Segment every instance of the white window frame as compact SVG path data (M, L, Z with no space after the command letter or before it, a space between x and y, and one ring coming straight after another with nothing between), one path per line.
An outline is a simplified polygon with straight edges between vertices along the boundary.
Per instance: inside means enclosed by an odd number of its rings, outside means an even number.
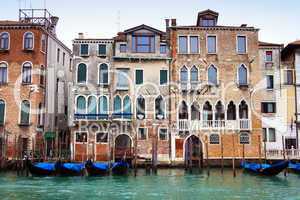
M247 85L249 85L249 76L250 78L249 73L250 72L248 66L243 63L242 62L239 66L238 64L237 71L237 77L236 81L237 79L237 84L240 85L239 82L240 84L240 80L239 71L240 67L244 66L246 68L247 72L247 78L246 76L247 81Z
M156 119L156 107L155 102L158 97L161 96L163 100L164 104L164 114L163 119L162 119L158 121L166 120L167 118L167 102L166 102L164 97L162 96L164 95L159 95L155 97L154 102L154 110L153 114L154 112L153 119L155 120L159 120L158 119Z
M148 136L148 128L143 126L139 126L141 127L137 127L137 140L140 141L147 141L149 137ZM141 139L140 140L139 133L139 129L145 129L146 139L145 140Z
M209 72L209 68L213 66L216 68L217 72L217 85L216 85L217 87L220 83L219 76L219 69L216 65L212 63L212 64L209 65L207 69L206 75L207 77L206 76L207 80L206 78L208 85L209 83L208 77L210 76L208 76Z
M108 144L109 142L109 134L108 130L104 131L97 131L95 134L95 143L98 144ZM106 133L107 135L107 142L97 142L97 135L100 133Z
M192 35L194 34L188 36L188 48L189 46L188 51L189 54L195 54L194 55L200 54L201 50L200 52L200 39L199 35ZM194 53L195 52L192 53L191 50L191 39L190 38L192 37L197 37L198 39L198 52Z
M169 132L168 128L163 127L159 127L161 128L158 128L158 140L161 141L169 141ZM160 137L160 133L161 129L165 129L166 131L166 140L161 140Z
M218 38L217 34L207 34L206 37L206 53L209 55L217 55L218 53ZM214 36L216 39L216 52L212 53L208 51L208 37L211 37L209 36Z
M28 101L29 103L29 116L28 125L32 124L31 123L31 109L32 111L31 101L28 99L24 99L20 101L19 106L19 115L18 124L20 125L24 125L22 124L21 123L21 115L22 109L21 111L22 107L22 102L24 101Z
M22 84L26 84L27 86L27 84L31 85L33 82L33 67L34 67L32 62L30 61L26 61L22 63L21 72L22 77L21 78L21 82ZM31 67L31 69L30 73L31 79L30 83L23 83L23 70L24 64L27 64L25 63L30 63Z
M103 63L99 63L98 68L98 76L97 81L98 85L103 86L109 85L110 83L110 67L109 63L105 62L101 62ZM107 70L108 76L108 82L106 83L100 83L100 67L102 64L106 64L108 68L107 67L108 72Z
M101 57L107 56L107 51L108 49L107 44L102 43L98 43L97 48L97 55L99 56L103 56ZM106 53L104 54L100 54L99 49L100 45L105 45L106 49Z
M190 42L189 41L189 36L187 35L178 35L177 39L178 49L178 54L182 55L186 55L189 54L190 43L189 45ZM181 37L186 37L187 39L187 52L185 53L180 52L180 39L179 38Z
M245 132L244 130L244 132L240 132L238 136L239 136L239 145L247 145L251 145L252 141L251 143L251 134L249 132ZM249 138L249 143L247 144L244 143L244 144L241 143L241 136L240 138L241 134L247 134ZM260 141L259 140L259 142L260 142Z
M3 125L5 124L6 120L6 115L7 107L7 103L5 99L1 98L0 99L1 100L4 102L5 106L4 112Z
M79 48L79 54L81 57L85 57L90 56L90 44L88 43L80 43ZM82 54L81 51L81 46L84 45L88 45L88 53L86 54Z
M144 69L142 68L135 68L134 73L134 85L135 85L139 86L144 85ZM142 84L137 84L136 81L136 72L137 70L141 70L143 74L143 79Z
M35 36L33 32L29 31L28 31L24 33L23 36L23 50L34 50L35 44ZM25 36L27 33L31 33L33 37L32 48L31 49L27 48L25 48Z
M220 138L220 134L218 133L211 133L209 136L209 144L212 145L220 145L221 143ZM218 143L211 143L211 136L213 135L217 135L218 137Z
M77 130L79 131L74 131L74 137L75 135L74 140L74 144L84 144L88 146L87 144L89 143L89 132L87 131L83 131ZM87 135L87 142L77 142L76 139L77 133L86 133ZM74 151L76 152L75 149Z
M267 74L265 75L266 81L266 90L269 91L273 91L275 88L275 81L274 76L275 78L274 74ZM273 88L268 88L268 78L266 78L270 76L274 77L273 78Z
M6 84L10 83L9 82L9 67L8 62L4 61L0 61L0 65L3 63L6 64L7 71L6 78L7 81ZM1 68L2 67L0 67L0 68ZM22 73L21 72L21 74L22 74Z
M2 39L2 34L3 34L7 33L8 35L8 48L7 49L3 49L3 50L8 50L6 51L10 50L10 33L5 31L3 32L1 32L0 35L0 39ZM2 50L2 49L1 49L1 50Z
M139 120L141 119L138 119L137 114L137 108L138 102L138 98L141 97L144 99L145 103L145 108L144 112L145 116L143 120L147 119L147 109L146 98L142 95L137 95L136 99L135 97L135 102L134 113L135 119Z
M160 68L159 75L159 81L158 79L159 82L160 87L161 86L165 86L169 85L169 70L164 68L162 68L161 70ZM161 78L161 71L167 71L167 83L163 84L161 84L161 80L160 82Z
M89 78L88 73L89 75L88 70L89 72L88 68L90 68L87 66L89 65L83 62L79 62L76 67L76 81L77 85L87 85L88 81L88 76ZM85 64L86 66L86 79L85 83L83 82L78 82L78 68L80 64Z

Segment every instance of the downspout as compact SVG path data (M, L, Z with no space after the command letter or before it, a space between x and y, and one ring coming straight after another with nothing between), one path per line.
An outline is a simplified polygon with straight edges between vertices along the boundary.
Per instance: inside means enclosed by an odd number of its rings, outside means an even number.
M296 148L297 150L299 146L298 141L299 141L298 136L298 124L297 126L298 119L298 115L297 100L297 86L298 88L297 83L296 68L295 64L296 66L296 52L295 50L294 59L294 69L295 69L293 74L295 78L294 89L295 87L295 111L296 119L294 123L296 124ZM291 123L293 123L292 121Z

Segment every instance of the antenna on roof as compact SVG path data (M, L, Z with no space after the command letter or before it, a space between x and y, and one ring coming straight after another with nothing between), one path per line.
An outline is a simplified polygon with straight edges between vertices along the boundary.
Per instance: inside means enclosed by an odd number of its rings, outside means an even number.
M46 9L46 0L44 0L44 9Z

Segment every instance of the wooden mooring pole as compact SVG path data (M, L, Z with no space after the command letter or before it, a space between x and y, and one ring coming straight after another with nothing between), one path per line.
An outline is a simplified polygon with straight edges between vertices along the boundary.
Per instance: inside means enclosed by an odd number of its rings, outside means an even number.
M224 172L224 147L223 140L223 136L221 133L221 172L222 176Z
M282 143L283 155L284 162L286 159L286 153L285 155L286 151L285 153L285 147L284 136L282 136ZM285 168L284 173L285 178L287 175L287 171Z
M209 160L208 145L208 137L206 134L205 138L206 150L206 163L207 171L207 175L210 176L210 171Z
M232 155L232 165L233 173L233 177L236 177L235 160L235 143L234 138L235 140L234 135L233 133L232 135L232 148L233 146L232 152L233 150Z

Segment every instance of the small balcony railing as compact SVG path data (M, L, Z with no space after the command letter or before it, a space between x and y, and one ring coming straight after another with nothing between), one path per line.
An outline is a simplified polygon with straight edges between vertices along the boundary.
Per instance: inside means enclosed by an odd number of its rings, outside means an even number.
M298 149L287 149L283 151L283 150L274 149L270 149L266 151L266 155L267 159L284 159L284 156L287 159L300 159L300 150ZM264 155L264 151L262 148L262 155Z
M74 120L78 121L79 120L92 120L90 121L95 120L107 120L109 119L109 115L107 114L80 114L76 113L75 115L74 113Z
M180 119L182 120L178 120L177 126L179 131L187 131L206 130L220 130L224 129L229 130L250 130L251 128L250 120L249 119L231 120L194 120Z
M129 121L133 119L132 118L133 114L131 113L113 113L112 116L113 120L125 120Z

